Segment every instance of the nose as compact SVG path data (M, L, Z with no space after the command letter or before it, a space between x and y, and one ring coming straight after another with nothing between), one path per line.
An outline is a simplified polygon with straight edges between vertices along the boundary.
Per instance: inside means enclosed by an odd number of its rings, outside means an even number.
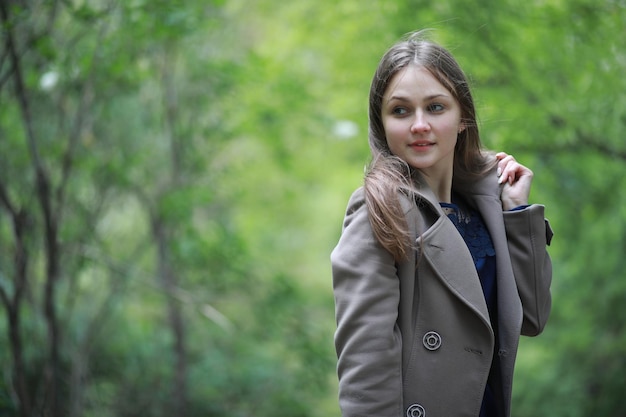
M424 112L420 111L416 111L415 116L412 122L411 127L411 133L422 133L428 131L430 128L428 121Z

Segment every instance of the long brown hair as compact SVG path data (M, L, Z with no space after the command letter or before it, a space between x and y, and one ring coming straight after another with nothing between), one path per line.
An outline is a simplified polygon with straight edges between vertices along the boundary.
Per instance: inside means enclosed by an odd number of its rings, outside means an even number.
M461 113L461 122L465 128L458 135L454 158L454 178L475 179L490 168L489 160L483 152L476 120L475 107L467 77L449 51L424 37L424 31L413 33L391 47L383 56L376 70L371 85L369 99L369 143L372 155L372 159L365 176L364 188L371 226L378 240L397 260L404 259L414 247L399 199L399 192L415 199L419 194L419 186L414 179L415 170L402 160L392 154L387 141L382 119L382 102L384 93L395 74L410 65L415 65L427 69L442 85L447 88L460 105Z

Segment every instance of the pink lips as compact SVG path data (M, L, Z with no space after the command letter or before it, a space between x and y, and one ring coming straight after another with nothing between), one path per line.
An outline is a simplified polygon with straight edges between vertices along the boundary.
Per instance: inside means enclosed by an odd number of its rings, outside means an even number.
M431 149L432 146L434 146L434 142L432 142L424 140L420 140L418 141L412 142L409 146L413 149L418 152L425 152Z

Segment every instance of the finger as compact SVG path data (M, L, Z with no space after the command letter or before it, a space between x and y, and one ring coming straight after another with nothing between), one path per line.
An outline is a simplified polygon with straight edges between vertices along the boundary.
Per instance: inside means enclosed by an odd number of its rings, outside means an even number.
M507 182L512 185L518 177L522 173L523 169L522 165L513 160L509 160L501 171L501 175L499 179L499 183Z
M508 156L507 157L499 162L497 167L497 171L496 173L501 183L504 182L508 175L506 175L510 172L511 164L512 164L516 163L510 158L512 157Z
M523 165L517 162L508 163L501 177L506 179L511 185L516 182L523 178L530 180L532 180L534 174L530 169ZM502 182L506 181L502 178Z
M497 175L498 177L503 173L509 163L510 164L511 162L515 162L515 158L511 155L509 155L503 152L499 152L496 156L499 160L497 166Z
M508 157L515 159L514 158L514 157L505 152L499 152L495 154L496 159L497 159L500 161Z

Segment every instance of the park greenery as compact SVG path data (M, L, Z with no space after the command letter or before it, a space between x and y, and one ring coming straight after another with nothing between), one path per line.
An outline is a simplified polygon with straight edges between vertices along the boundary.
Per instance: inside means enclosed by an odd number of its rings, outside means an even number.
M424 0L349 0L0 0L0 412L2 416L98 417L151 416L338 417L333 339L334 314L329 255L339 236L345 206L351 191L360 185L369 154L367 143L367 96L372 73L384 49L410 31L431 27L430 37L451 49L472 80L485 146L510 153L536 173L531 200L542 203L556 233L550 251L553 261L553 312L545 332L538 338L522 338L515 380L513 408L516 417L626 416L626 142L626 2L622 0Z

